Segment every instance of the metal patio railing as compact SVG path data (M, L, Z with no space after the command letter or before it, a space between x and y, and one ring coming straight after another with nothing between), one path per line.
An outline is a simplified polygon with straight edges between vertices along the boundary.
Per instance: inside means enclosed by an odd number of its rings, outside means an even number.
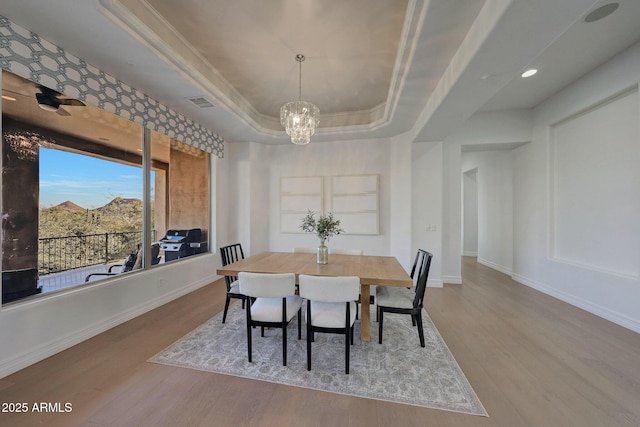
M44 238L39 238L38 257L38 268L40 276L94 265L103 264L116 260L122 259L138 248L142 241L142 231L133 231L131 232L119 232Z

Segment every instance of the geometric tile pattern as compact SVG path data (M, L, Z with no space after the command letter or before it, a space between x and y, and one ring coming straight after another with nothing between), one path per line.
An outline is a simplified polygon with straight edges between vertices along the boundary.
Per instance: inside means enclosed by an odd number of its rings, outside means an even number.
M209 129L179 114L144 94L58 47L0 15L0 67L13 73L104 110L222 158L224 151L224 140Z

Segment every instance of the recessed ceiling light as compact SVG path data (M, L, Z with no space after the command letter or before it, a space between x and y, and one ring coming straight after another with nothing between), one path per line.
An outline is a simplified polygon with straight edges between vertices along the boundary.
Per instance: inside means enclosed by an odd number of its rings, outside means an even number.
M17 99L13 97L6 95L2 95L1 98L8 101L16 101Z
M589 13L585 18L584 21L588 23L594 22L603 19L611 14L619 7L619 3L609 3L598 8Z
M522 73L521 77L525 78L530 77L536 74L538 70L536 69L530 69Z

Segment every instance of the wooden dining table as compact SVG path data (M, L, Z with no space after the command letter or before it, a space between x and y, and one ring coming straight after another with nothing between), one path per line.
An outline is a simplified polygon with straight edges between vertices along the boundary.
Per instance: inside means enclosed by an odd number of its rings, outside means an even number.
M395 257L389 256L349 255L330 254L328 264L317 264L316 255L307 253L271 252L262 252L239 261L217 269L217 274L224 276L237 276L239 272L272 273L295 273L296 277L302 274L320 276L356 276L360 278L361 290L361 341L370 341L370 286L375 285L410 287L414 284L411 278Z

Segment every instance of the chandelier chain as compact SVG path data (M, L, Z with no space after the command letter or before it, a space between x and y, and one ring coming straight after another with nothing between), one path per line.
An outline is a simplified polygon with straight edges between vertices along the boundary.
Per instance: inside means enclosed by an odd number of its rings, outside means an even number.
M301 95L301 86L302 72L301 70L302 66L302 62L306 59L304 55L302 54L297 54L295 59L299 62L299 101L301 101L302 100Z
M299 101L301 101L302 100L301 95L301 85L302 73L301 71L302 63L300 60L299 65Z

